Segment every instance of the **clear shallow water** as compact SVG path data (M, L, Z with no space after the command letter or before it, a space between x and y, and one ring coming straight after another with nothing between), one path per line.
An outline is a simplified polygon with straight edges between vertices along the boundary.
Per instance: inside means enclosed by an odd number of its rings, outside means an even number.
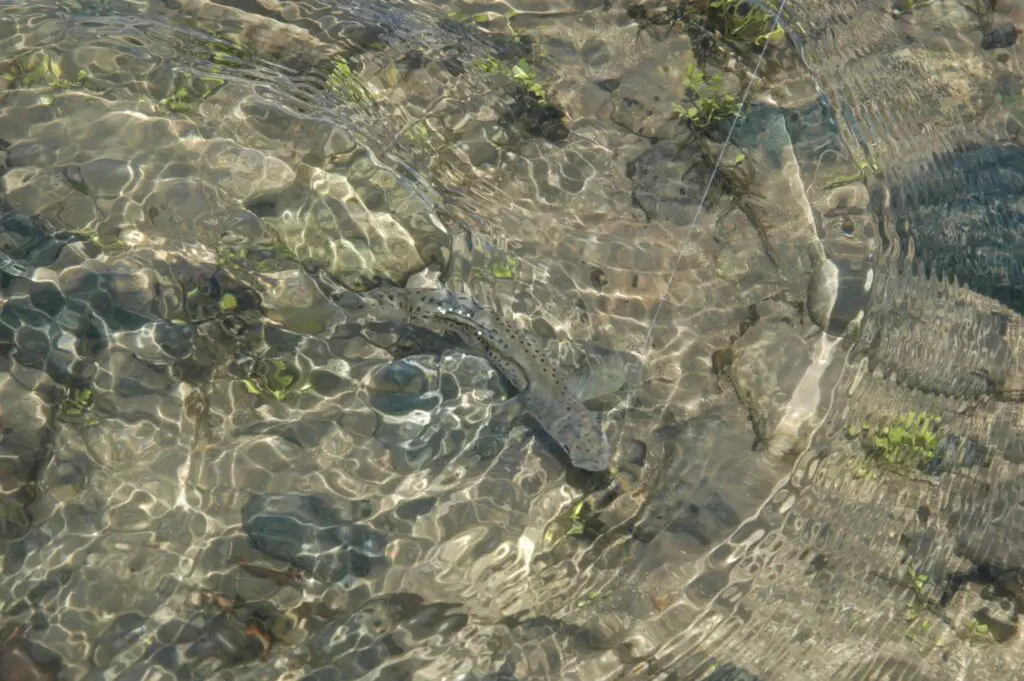
M747 116L734 131L702 211L698 211L725 129L695 134L674 114L701 33L617 2L515 7L417 3L3 3L0 18L3 175L0 425L3 553L1 679L42 678L822 679L1017 678L1020 666L1013 611L1018 595L1017 315L1012 308L1020 283L1004 254L1016 248L1017 46L981 48L1021 10L1012 2L978 13L941 1L895 16L887 2L807 3L790 6L791 46L770 49ZM399 284L423 269L453 273L456 283L539 336L567 370L594 348L636 354L645 368L641 387L590 405L602 412L616 456L613 478L572 471L554 443L525 419L501 426L509 388L491 362L402 325L356 326L313 282L318 271L357 291L386 280ZM910 410L942 417L931 465L911 476L866 456L878 428ZM824 324L806 298L818 262L827 256L842 276L837 301ZM917 282L892 262L908 253L971 286L963 292ZM742 45L723 86L739 94L758 52ZM852 296L869 272L882 285ZM864 311L860 334L847 322Z

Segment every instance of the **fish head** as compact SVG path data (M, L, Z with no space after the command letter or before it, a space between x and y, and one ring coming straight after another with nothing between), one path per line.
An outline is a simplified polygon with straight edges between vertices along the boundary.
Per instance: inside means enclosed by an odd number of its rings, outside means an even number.
M612 460L612 447L595 414L578 402L554 420L546 417L552 412L535 412L545 430L567 453L573 466L582 470L597 472L607 470Z
M568 453L575 467L592 472L599 472L607 470L611 462L613 453L611 445L605 433L598 425L595 431L573 445L576 451Z
M336 304L344 311L351 321L360 321L368 319L375 321L401 321L405 315L406 299L404 289L393 287L384 287L361 293L346 291L333 297Z

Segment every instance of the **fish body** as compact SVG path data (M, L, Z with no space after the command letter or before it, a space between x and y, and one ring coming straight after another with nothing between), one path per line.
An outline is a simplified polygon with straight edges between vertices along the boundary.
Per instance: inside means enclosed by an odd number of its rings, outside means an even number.
M435 333L455 335L473 352L487 358L519 393L518 398L524 407L566 452L575 467L592 472L607 470L611 460L611 448L595 414L584 405L571 377L552 360L536 338L520 329L504 317L481 305L470 297L439 288L406 289L395 287L383 287L364 293L344 293L338 303L358 317L364 315L374 320L409 324Z

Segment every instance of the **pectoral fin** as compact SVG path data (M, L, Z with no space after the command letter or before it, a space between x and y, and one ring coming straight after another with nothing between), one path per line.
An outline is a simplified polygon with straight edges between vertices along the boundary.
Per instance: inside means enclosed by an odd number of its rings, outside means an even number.
M642 367L636 357L629 353L613 351L604 348L579 346L580 351L577 360L573 366L567 368L567 379L570 389L577 398L584 402L608 396L639 385L642 378Z

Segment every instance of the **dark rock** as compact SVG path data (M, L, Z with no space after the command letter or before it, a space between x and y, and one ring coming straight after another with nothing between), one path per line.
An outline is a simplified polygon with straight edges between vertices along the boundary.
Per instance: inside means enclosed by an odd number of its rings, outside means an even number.
M515 666L509 662L505 662L499 669L492 673L486 675L481 678L481 681L519 681L515 674Z
M726 663L715 670L707 679L707 681L759 681L759 677L756 676L747 671L737 667L730 663Z
M210 622L202 638L189 646L186 656L195 662L213 658L229 666L243 664L257 659L264 654L265 648L259 637L252 635L232 616L223 612Z
M1024 90L1024 78L1018 75L1011 73L1001 73L997 79L997 91L1004 96L1019 96Z
M662 428L656 438L664 443L660 472L651 487L651 491L634 524L633 536L640 541L650 541L663 530L687 535L701 545L710 545L726 536L738 526L743 509L735 508L724 483L731 474L726 463L738 457L716 455L716 452L751 452L752 438L748 429L736 427L738 422L742 424L742 412L737 409L712 409L702 417Z
M1017 381L1011 371L1014 355L1007 338L1009 326L1006 316L981 309L979 297L952 284L893 268L883 271L877 268L871 288L871 302L863 320L857 352L867 356L872 367L894 376L904 386L923 391L964 398L970 398L997 393ZM953 361L936 361L936 357L946 357Z
M963 286L997 300L1018 311L1024 311L1024 261L1018 255L1024 251L1024 148L1014 144L965 148L937 156L925 166L892 174L890 185L894 233L903 241L913 238L916 261L924 265L932 272L947 277L954 275Z
M333 507L330 502L318 496L295 494L258 494L252 496L243 509L243 528L255 547L270 557L286 562L311 574L322 581L330 583L368 575L375 564L381 561L387 541L382 534L360 523L371 512L367 503L352 502L345 508Z
M559 142L565 140L569 135L569 131L564 121L565 114L561 109L548 103L537 100L532 94L520 89L507 109L503 118L506 123L520 128L532 136L544 138L551 142Z
M650 220L666 220L674 224L689 225L697 215L701 198L710 178L710 171L697 143L688 141L683 143L675 140L665 140L657 143L633 161L630 166L634 201ZM712 207L721 193L720 187L715 186L708 197L707 205Z
M1015 25L1007 23L992 27L986 30L983 36L981 44L982 49L989 50L1003 48L1007 48L1015 44L1020 31Z
M0 681L56 681L62 666L61 658L48 649L32 642L18 632L7 633L6 639L0 645Z
M1013 571L1024 567L1024 499L1019 485L1008 482L992 485L981 485L965 490L957 504L958 510L949 515L948 526L955 539L955 552L978 566L984 566L1001 571Z
M843 336L850 325L866 310L871 298L871 284L873 276L873 269L865 263L850 261L840 261L824 260L815 271L808 286L807 309L811 318L821 329L834 336Z
M929 678L916 663L895 657L879 654L875 658L858 665L851 670L849 678L864 679L884 679L888 680L905 679L925 679Z
M771 436L799 382L812 361L810 344L790 323L763 320L757 322L732 346L735 354L731 375L739 397L750 409L756 432L763 441Z
M725 348L714 351L711 356L712 366L712 372L717 375L722 375L728 373L731 368L734 358L734 354L731 348Z
M395 516L400 519L409 521L413 521L418 518L431 512L435 507L437 503L437 499L433 497L415 499L401 503L395 509Z
M399 360L382 366L371 374L368 390L370 403L376 410L391 415L400 416L416 410L431 412L438 408L439 395L427 395L429 388L429 379L425 374L422 367L415 363L407 360Z
M93 664L101 668L107 668L114 658L140 639L145 632L144 627L147 621L146 617L138 613L129 612L121 615L114 619L93 643L91 656Z
M453 612L454 605L441 603L426 604L419 596L407 593L399 593L372 599L350 616L336 619L315 634L308 642L314 664L330 665L339 671L339 676L330 678L355 678L386 664L391 678L403 678L395 667L403 663L393 659L407 654L409 664L419 664L407 652L429 638L454 635L466 625L467 619L464 614Z
M943 437L936 450L936 455L930 464L926 472L933 474L944 472L953 472L960 468L972 468L986 464L991 456L992 451L983 444L972 438L959 437L951 434Z

